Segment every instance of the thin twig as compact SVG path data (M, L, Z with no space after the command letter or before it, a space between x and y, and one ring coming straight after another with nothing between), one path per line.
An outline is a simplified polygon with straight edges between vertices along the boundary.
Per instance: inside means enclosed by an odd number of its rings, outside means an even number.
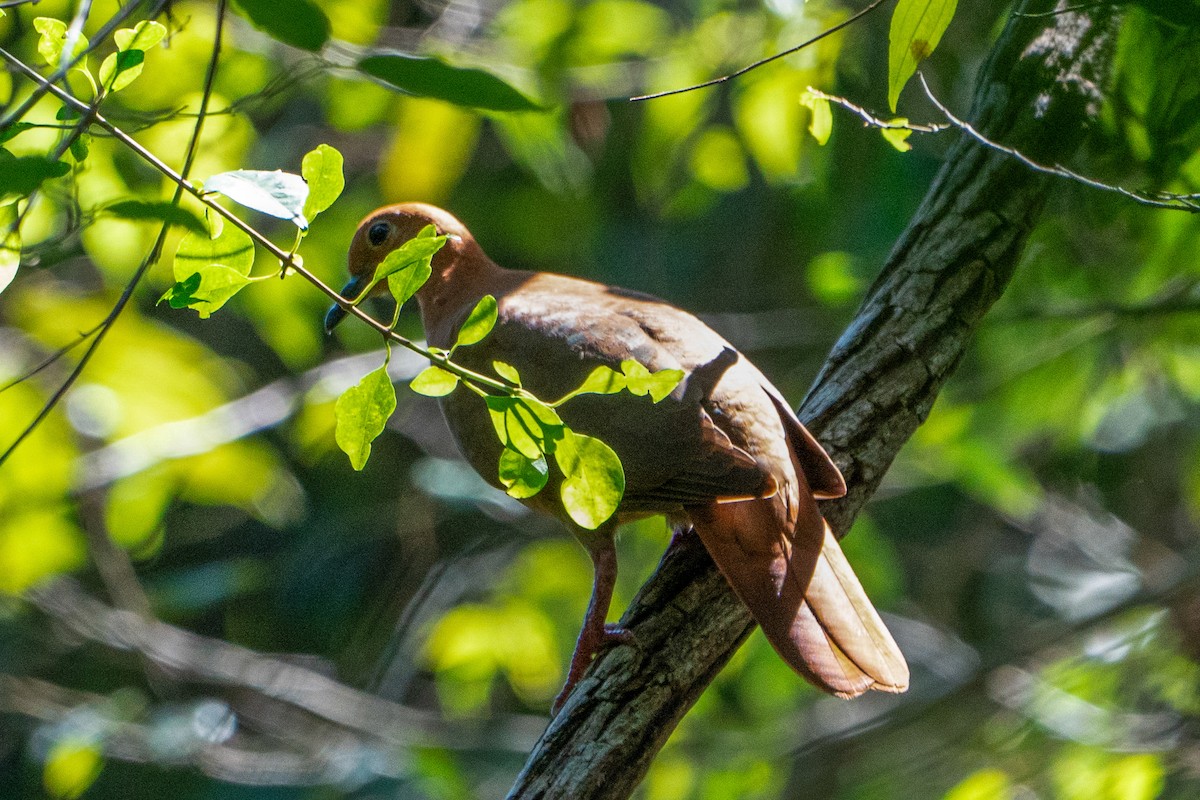
M841 30L862 18L883 4L887 0L875 0L866 7L845 20L800 44L755 62L727 75L694 85L630 98L630 102L637 102L690 92L720 84L731 80L769 63L797 52Z

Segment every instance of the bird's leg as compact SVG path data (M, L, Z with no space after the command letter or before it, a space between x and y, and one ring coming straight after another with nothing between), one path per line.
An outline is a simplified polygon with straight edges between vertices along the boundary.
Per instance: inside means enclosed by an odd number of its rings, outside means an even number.
M616 625L606 625L605 621L610 604L617 573L617 562L614 540L610 531L601 531L598 536L588 538L584 543L593 562L594 570L593 590L570 664L567 678L562 689L552 705L552 713L556 714L588 668L599 649L609 640L626 641L630 635L627 630Z

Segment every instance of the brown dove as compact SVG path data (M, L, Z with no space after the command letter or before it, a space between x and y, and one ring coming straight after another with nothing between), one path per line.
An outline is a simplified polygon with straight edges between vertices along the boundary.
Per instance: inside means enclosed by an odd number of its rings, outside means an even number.
M595 567L593 593L558 707L609 637L628 634L604 626L617 569L612 531L619 521L660 513L694 527L711 556L783 660L815 685L840 697L853 697L871 689L901 693L910 679L905 659L869 600L815 502L846 494L840 471L763 374L724 339L692 315L650 295L557 274L508 270L492 262L462 223L444 209L409 202L380 208L362 221L348 250L351 279L342 296L356 298L385 256L431 224L450 238L432 260L432 276L416 295L429 345L449 349L466 317L485 294L498 301L498 321L492 333L479 344L458 349L453 359L465 367L490 376L493 359L516 366L526 388L541 399L557 399L579 385L598 364L620 370L621 361L633 358L651 370L679 369L685 376L672 394L658 403L630 394L580 395L556 409L573 430L599 438L616 452L623 466L627 486L615 517L595 532L574 524L559 501L555 481L525 503L559 517L587 548ZM461 388L441 400L445 417L467 461L490 483L499 487L497 468L501 447L481 397ZM336 304L325 319L329 330L347 313Z

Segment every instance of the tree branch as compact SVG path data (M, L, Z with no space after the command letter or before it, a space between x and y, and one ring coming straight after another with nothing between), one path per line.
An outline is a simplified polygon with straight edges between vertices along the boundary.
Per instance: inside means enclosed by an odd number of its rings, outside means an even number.
M801 410L801 416L841 466L850 488L847 497L822 506L834 529L843 534L877 486L899 450L927 416L939 392L961 358L974 330L1008 283L1046 199L1049 177L965 136L958 141L850 326L835 346ZM753 622L694 536L687 536L670 549L623 619L634 639L601 655L541 739L509 795L514 798L627 798L679 720L752 629ZM1065 162L1080 144L1097 110L1117 24L1117 11L1109 5L1086 13L1064 12L1045 19L1024 16L1050 9L1047 0L1027 0L1010 20L977 81L972 118L975 129L1043 162Z

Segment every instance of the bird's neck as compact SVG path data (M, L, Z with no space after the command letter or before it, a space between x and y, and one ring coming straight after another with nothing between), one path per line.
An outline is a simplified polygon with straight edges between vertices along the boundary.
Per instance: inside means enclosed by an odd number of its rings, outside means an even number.
M456 333L448 328L459 322L464 310L472 308L484 294L498 295L506 283L504 278L508 271L493 262L472 239L450 243L434 256L432 274L416 295L429 344L440 347L448 347Z

